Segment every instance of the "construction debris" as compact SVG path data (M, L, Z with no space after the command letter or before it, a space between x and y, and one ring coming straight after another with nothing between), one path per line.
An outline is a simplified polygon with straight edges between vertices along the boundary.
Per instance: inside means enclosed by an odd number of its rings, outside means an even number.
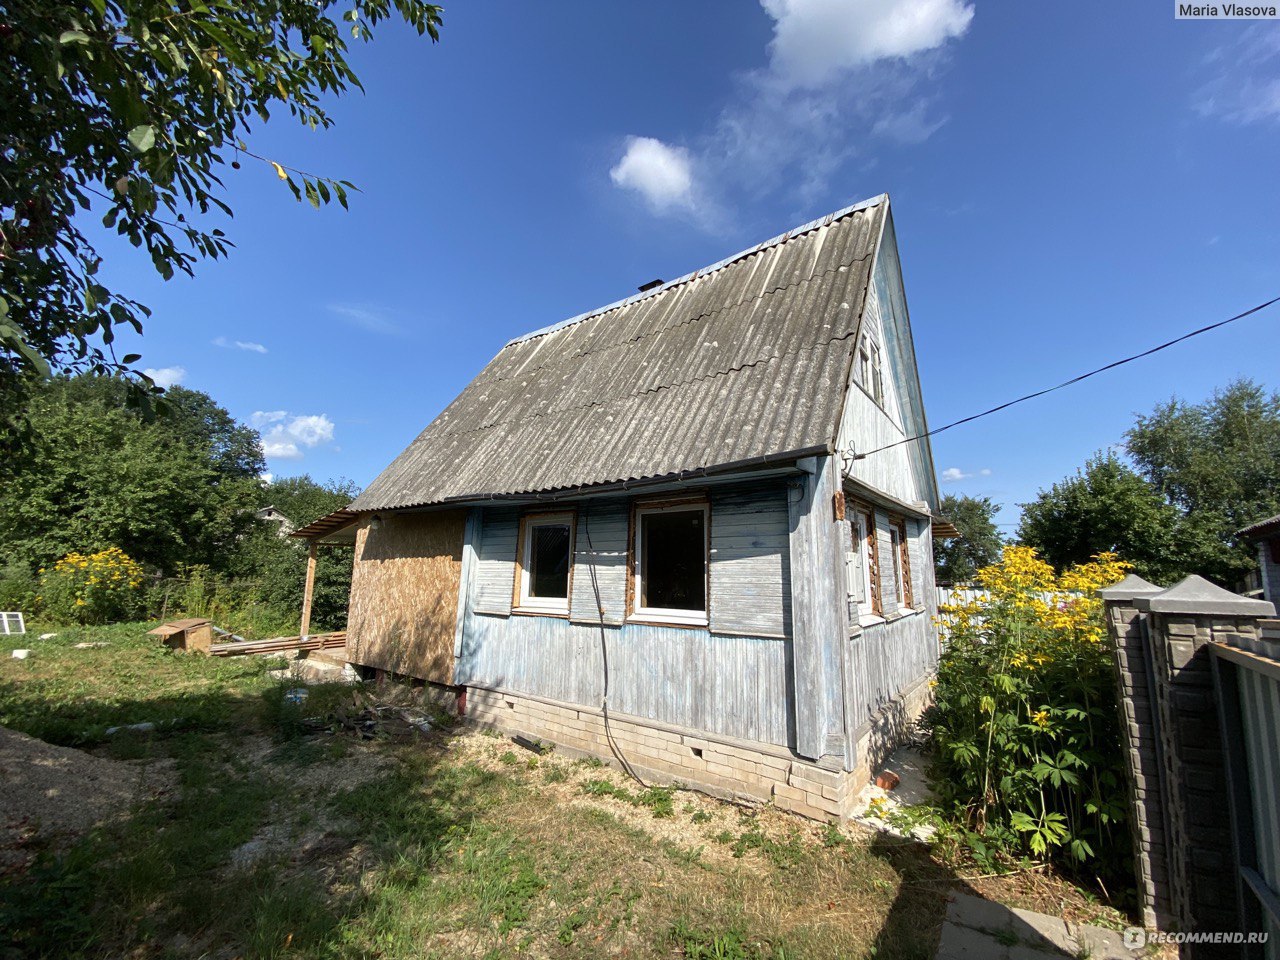
M125 725L108 727L105 731L106 736L112 736L121 732L153 732L156 728L156 723L148 721Z
M352 733L366 740L406 741L428 733L435 727L429 714L415 708L392 705L362 703L363 698L357 694L326 715L302 718L303 727L318 733Z
M202 618L191 618L166 623L148 632L148 635L160 637L166 646L172 649L191 652L209 653L213 642L213 630L210 620Z
M74 644L72 648L75 649L94 649L109 646L109 642L103 641L98 641L96 642L82 642Z
M31 652L29 649L14 649L11 654L12 658L22 660L24 660L28 658Z

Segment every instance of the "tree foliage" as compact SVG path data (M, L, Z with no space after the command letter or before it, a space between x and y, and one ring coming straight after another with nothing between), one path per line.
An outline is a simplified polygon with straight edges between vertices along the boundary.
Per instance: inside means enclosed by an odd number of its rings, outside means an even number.
M1179 514L1156 489L1112 452L1095 454L1076 475L1060 481L1023 506L1018 533L1019 542L1033 548L1058 571L1087 562L1101 552L1116 553L1134 566L1135 573L1154 582L1167 583L1185 574L1184 560L1177 551Z
M228 571L230 576L255 581L257 594L261 600L295 616L300 613L304 590L307 547L301 540L280 536L275 522L259 522L242 542ZM272 481L261 489L259 506L272 505L296 524L301 526L348 505L360 491L353 483L345 480L320 483L306 475ZM318 553L313 595L312 631L345 629L353 562L352 551L348 546L321 547Z
M1150 415L1140 416L1126 436L1128 451L1142 474L1181 516L1179 546L1184 568L1233 588L1256 563L1252 548L1235 537L1238 530L1258 520L1280 513L1280 395L1242 378L1215 392L1209 399L1194 405L1175 399L1158 406Z
M205 394L174 387L171 413L147 424L125 401L126 388L117 377L59 377L38 384L29 402L30 443L0 467L0 536L10 561L24 562L30 567L48 566L65 554L117 547L153 571L170 572L188 563L219 565L253 523L259 495L262 458L256 431L239 424Z
M1138 417L1126 436L1126 447L1133 468L1114 454L1096 455L1080 471L1024 504L1018 539L1034 547L1057 568L1084 561L1101 551L1116 551L1143 577L1165 585L1194 572L1233 590L1255 565L1254 549L1235 535L1239 529L1280 512L1280 396L1249 380L1237 380L1199 404L1173 399Z
M960 538L936 543L934 549L938 582L956 584L970 582L981 568L991 565L1000 559L1003 539L993 519L999 508L990 498L949 494L942 498L939 509L939 515L953 524L960 533Z
M148 309L102 282L101 255L85 231L88 215L101 216L103 225L145 252L162 278L192 272L199 260L226 255L230 241L205 215L232 212L223 198L223 176L247 156L317 208L334 200L345 206L351 183L308 174L251 152L245 141L255 124L283 112L312 130L332 125L324 101L361 83L347 60L348 39L368 41L377 25L395 16L437 40L441 8L418 0L307 0L6 0L0 14L0 203L0 426L15 416L29 378L57 369L94 372L127 371L150 387L132 367L139 355L115 355L115 330L124 325L140 332Z

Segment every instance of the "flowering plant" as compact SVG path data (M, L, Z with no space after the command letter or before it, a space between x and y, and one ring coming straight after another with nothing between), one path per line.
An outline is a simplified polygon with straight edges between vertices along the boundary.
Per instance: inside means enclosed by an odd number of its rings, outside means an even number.
M924 718L934 742L934 779L946 810L965 827L1008 853L1063 860L1077 868L1088 862L1095 874L1123 870L1129 835L1120 825L1125 817L1123 763L1112 662L1097 590L1121 580L1129 565L1108 553L1058 574L1029 547L1006 546L1001 561L978 572L981 591L973 601L939 607L944 646L934 687L935 701Z
M116 546L90 554L72 552L56 562L52 568L41 570L41 593L39 598L46 612L56 620L63 622L104 623L123 619L135 612L142 595L143 575L141 566Z

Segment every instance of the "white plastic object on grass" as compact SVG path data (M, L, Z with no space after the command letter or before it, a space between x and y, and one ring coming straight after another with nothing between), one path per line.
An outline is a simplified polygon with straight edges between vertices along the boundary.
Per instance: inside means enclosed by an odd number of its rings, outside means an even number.
M14 649L11 655L13 659L23 660L27 659L31 652L29 649Z

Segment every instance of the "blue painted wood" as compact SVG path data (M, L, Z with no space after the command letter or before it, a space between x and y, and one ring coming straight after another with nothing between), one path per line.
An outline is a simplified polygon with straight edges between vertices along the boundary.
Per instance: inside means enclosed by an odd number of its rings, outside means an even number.
M831 457L816 457L800 463L809 473L792 492L789 500L792 585L792 644L795 703L796 751L804 756L815 760L831 752L844 753L844 709L842 644L849 632L844 587L844 553L839 523L834 519L833 499L840 486L838 471Z
M788 747L788 689L786 642L767 638L716 636L704 630L629 624L604 628L611 678L610 707L619 712L702 731ZM488 615L471 611L467 615L462 647L455 671L457 683L531 694L598 709L603 691L603 663L600 626L574 623L562 618Z
M625 498L607 500L589 501L578 505L574 563L570 602L570 618L575 621L597 623L599 619L595 591L597 585L606 624L619 625L625 620L630 506ZM590 566L594 552L596 583L593 587Z
M789 526L786 482L777 480L750 487L711 491L710 628L716 633L783 638L790 634L791 608Z
M514 506L482 507L479 538L476 548L477 554L473 606L476 610L503 615L510 614L513 596L518 530L518 511Z

